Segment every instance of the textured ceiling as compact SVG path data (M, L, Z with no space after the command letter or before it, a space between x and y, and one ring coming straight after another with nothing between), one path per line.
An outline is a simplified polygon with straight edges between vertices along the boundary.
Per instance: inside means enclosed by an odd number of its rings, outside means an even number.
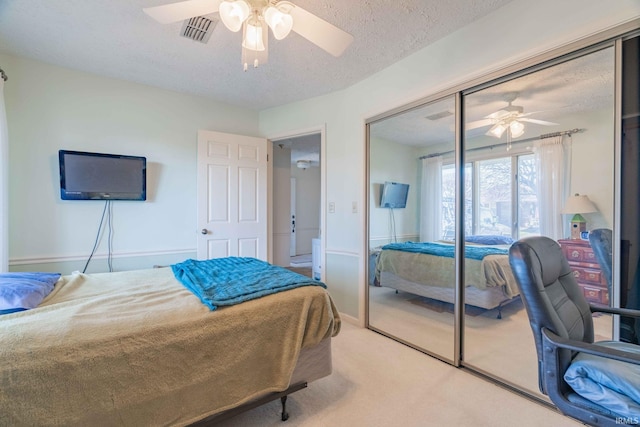
M547 68L479 91L465 97L465 115L468 123L482 119L488 115L507 106L510 100L514 106L522 107L525 117L557 123L551 126L529 123L525 123L525 132L522 139L559 131L570 130L575 117L594 111L613 111L614 101L614 53L612 47ZM373 137L419 146L453 142L454 116L454 102L453 97L430 104L422 106L372 124L371 133ZM490 125L466 131L466 138L484 137ZM499 141L492 138L485 138L488 145Z
M240 33L231 33L219 22L206 45L179 36L182 23L161 25L144 13L142 8L171 3L171 0L0 0L0 53L21 56L79 70L207 97L242 107L259 110L321 95L347 87L380 70L506 4L509 0L293 0L295 4L324 19L353 35L355 40L341 57L335 58L295 33L280 41L269 38L269 63L243 73L241 63Z

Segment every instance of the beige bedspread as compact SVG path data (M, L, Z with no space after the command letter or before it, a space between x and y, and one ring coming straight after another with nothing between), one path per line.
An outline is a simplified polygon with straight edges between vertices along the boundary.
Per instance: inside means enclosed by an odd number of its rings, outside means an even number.
M0 317L0 425L30 425L87 426L110 425L137 426L183 425L217 412L236 406L262 394L287 389L299 351L339 332L341 319L327 292L321 287L307 286L210 312L198 299L175 280L169 268L128 272L63 276L50 296L36 309Z
M455 283L455 262L454 258L419 253L394 250L381 250L376 265L376 277L382 271L390 272L406 280L430 286L445 287L453 287ZM484 289L495 286L504 286L505 295L510 298L520 294L508 261L508 255L489 255L480 260L465 258L465 286L473 286L479 289Z

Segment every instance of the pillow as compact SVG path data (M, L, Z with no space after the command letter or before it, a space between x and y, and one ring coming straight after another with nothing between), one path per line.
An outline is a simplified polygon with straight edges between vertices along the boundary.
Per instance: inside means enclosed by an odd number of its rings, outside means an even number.
M640 420L640 366L588 354L580 353L574 359L564 375L564 379L575 392L584 398L622 417L627 417ZM640 346L632 344L614 341L597 342L597 345L640 354Z
M510 245L515 242L511 237L507 236L495 235L473 235L465 237L465 241L470 243L474 243L488 245Z
M0 273L0 314L7 314L13 312L36 308L42 301L53 289L55 284L61 276L59 273L44 273L22 272L14 273Z

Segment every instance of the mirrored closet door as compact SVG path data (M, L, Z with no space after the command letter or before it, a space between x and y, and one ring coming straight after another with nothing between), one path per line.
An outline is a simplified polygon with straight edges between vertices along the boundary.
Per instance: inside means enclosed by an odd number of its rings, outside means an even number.
M625 41L605 42L423 104L417 103L368 122L368 149L369 201L367 315L368 327L447 362L469 368L536 399L548 400L538 389L536 345L508 260L508 249L513 241L531 235L544 235L558 241L588 301L608 305L639 305L638 205L638 128L637 65L638 37ZM596 341L640 336L639 327L600 313L594 320ZM609 237L612 244L610 255L596 256L597 240ZM616 80L616 50L626 55L620 85ZM616 118L616 99L622 99L622 118Z
M614 221L614 48L609 47L475 91L463 97L465 116L465 198L464 203L465 273L464 364L538 397L543 397L538 388L536 351L529 322L508 263L507 249L514 240L531 235L544 235L556 240L563 249L586 296L591 302L609 304L608 283L590 244L587 231L613 230ZM595 318L596 340L612 339L612 318L607 314Z
M369 125L369 245L368 320L371 328L446 361L454 361L454 314L453 310L455 274L452 239L455 231L455 168L449 167L443 170L443 164L454 159L455 137L455 101L453 96L448 98L413 108ZM430 250L444 251L448 256L432 256L424 252ZM433 247L428 248L416 242L433 242ZM426 258L433 262L421 262Z

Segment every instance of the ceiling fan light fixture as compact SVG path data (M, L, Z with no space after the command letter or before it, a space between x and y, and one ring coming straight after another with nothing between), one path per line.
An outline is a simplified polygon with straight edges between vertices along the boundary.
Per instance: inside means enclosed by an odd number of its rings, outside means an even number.
M305 170L308 168L309 168L311 162L308 160L299 160L296 162L296 166L301 169Z
M486 133L497 138L500 138L507 129L507 126L503 123L501 122L496 124Z
M293 31L333 56L339 57L355 39L352 35L304 9L286 0L181 0L176 2L142 9L150 16L159 22L165 24L181 21L194 17L199 17L218 12L221 21L232 32L243 30L242 41L242 63L246 72L249 63L256 65L266 63L268 52L269 28L271 28L275 39L280 40L286 37Z
M258 51L265 51L265 45L264 41L266 38L264 33L265 33L266 28L257 16L255 16L246 22L244 30L242 46L243 47L249 50Z
M523 135L525 126L520 122L516 120L515 120L510 123L509 127L509 131L511 135L512 136L510 137L517 138Z
M265 9L264 14L265 20L272 31L274 36L277 40L282 40L290 33L293 27L293 19L291 15L280 10L276 7L270 6Z
M234 1L224 1L220 3L219 10L220 17L224 25L232 32L238 32L242 27L243 22L248 18L251 12L251 9L248 3L244 0L236 0Z

